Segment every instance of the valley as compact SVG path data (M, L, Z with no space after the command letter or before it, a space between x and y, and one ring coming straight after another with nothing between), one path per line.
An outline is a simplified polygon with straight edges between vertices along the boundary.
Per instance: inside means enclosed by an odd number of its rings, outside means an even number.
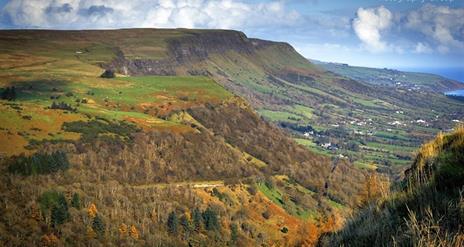
M2 233L1 244L7 246L30 244L38 246L68 245L76 242L88 245L136 245L155 244L165 246L251 245L274 242L280 245L295 245L306 238L302 231L308 228L315 230L313 237L340 226L343 218L362 197L358 195L364 180L364 171L354 169L346 160L334 160L312 152L294 142L285 132L263 120L246 100L227 90L211 76L193 73L166 74L146 73L127 75L120 70L113 79L110 72L103 72L120 56L114 45L108 48L106 41L122 41L133 34L142 35L139 30L108 31L103 37L98 31L67 32L55 31L1 31L0 80L2 91L0 122L2 183L0 228ZM192 31L144 30L155 34L184 35ZM149 44L159 57L157 43L147 38ZM137 50L131 50L138 59Z
M76 242L89 246L258 246L314 246L320 238L341 229L357 209L369 204L373 195L388 194L391 182L399 181L401 174L414 160L415 149L441 131L448 132L464 119L464 104L433 90L451 91L462 87L457 82L429 75L409 75L405 80L413 84L404 87L376 82L377 70L368 79L352 76L351 68L334 72L301 56L289 44L249 38L242 32L223 30L155 29L122 29L117 30L60 31L44 30L0 30L0 110L0 161L1 177L0 245L66 246ZM427 89L416 90L418 84Z

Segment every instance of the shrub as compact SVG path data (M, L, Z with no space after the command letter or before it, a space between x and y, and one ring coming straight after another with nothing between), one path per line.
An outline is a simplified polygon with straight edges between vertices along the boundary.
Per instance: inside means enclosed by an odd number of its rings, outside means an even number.
M262 213L263 218L268 219L269 219L271 215L269 211L270 210L266 210L266 211Z
M16 90L14 86L12 87L8 87L2 91L1 98L2 99L10 101L14 101L16 98Z
M255 195L257 193L258 189L255 183L251 183L247 188L248 191L251 195Z
M67 122L63 124L63 130L70 132L82 133L82 140L85 142L91 142L97 138L101 134L108 133L113 134L127 140L133 132L139 132L139 128L132 124L125 122L112 122L105 120L92 120L88 122L83 121Z
M57 102L52 102L52 106L51 104L50 109L55 109L66 110L74 112L76 111L76 108L74 108L70 105L64 102L56 103Z
M212 195L216 197L220 200L223 201L225 196L223 193L219 192L220 191L216 188L213 188L212 193Z
M115 72L113 70L107 69L101 74L101 76L99 77L104 78L115 78Z

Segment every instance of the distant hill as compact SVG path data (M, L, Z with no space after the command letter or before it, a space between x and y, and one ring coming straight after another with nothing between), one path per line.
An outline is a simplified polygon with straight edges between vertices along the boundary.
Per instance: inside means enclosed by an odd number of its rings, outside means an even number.
M399 88L412 89L419 89L431 91L446 92L459 89L464 88L464 84L457 81L445 78L441 76L427 73L411 72L407 72L391 69L383 68L383 69L352 66L347 64L323 62L315 60L310 60L310 61L327 70L347 77L356 80L375 85L387 86Z

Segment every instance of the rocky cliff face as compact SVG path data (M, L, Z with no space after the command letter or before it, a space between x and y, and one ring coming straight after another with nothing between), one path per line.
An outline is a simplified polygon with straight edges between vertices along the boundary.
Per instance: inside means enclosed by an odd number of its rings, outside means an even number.
M167 58L159 59L128 59L121 50L118 50L116 59L107 64L102 67L113 69L123 74L134 75L211 75L211 72L202 63L214 54L225 54L229 52L234 52L242 55L253 56L259 50L272 45L278 45L283 49L291 53L297 54L295 50L289 44L248 38L244 33L236 31L226 30L216 30L212 31L191 31L180 37L170 38L166 40L167 46Z

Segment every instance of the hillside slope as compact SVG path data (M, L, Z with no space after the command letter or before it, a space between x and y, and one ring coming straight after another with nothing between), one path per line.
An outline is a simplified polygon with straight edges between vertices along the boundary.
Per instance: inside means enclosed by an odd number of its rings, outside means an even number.
M324 246L428 246L464 246L464 232L462 228L464 221L462 187L464 183L464 126L459 126L451 134L440 134L433 140L421 147L412 166L408 169L400 191L394 193L385 199L381 199L360 212L351 219L344 228L335 234L330 235L322 240Z
M324 231L332 230L357 202L357 195L365 174L343 159L333 159L311 152L291 139L278 128L260 118L248 102L228 91L211 77L185 72L172 73L167 68L163 76L133 71L130 76L119 74L114 78L102 78L103 68L120 61L121 55L137 64L158 59L171 59L168 40L208 31L169 30L122 30L112 31L0 31L0 172L0 246L62 246L66 245L107 246L224 246L228 245L253 246L262 244L295 245L301 243L306 236L302 230L308 225ZM191 62L180 58L175 68L181 70ZM241 53L248 49L231 42L230 47ZM221 46L204 45L216 52L224 52ZM200 51L198 57L187 56L194 60L202 60Z
M413 150L426 140L440 131L451 128L451 122L462 120L464 115L464 103L449 99L442 94L421 90L411 90L368 84L332 73L310 63L288 44L248 38L241 32L225 30L152 29L125 29L119 30L69 31L1 31L0 50L13 66L20 57L23 47L28 47L28 52L35 55L34 61L50 55L55 60L42 60L43 65L59 61L75 61L115 70L120 74L136 76L145 75L208 76L229 90L245 98L258 113L267 120L293 133L296 140L314 151L335 157L345 157L361 168L378 168L382 171L401 170L411 159Z

